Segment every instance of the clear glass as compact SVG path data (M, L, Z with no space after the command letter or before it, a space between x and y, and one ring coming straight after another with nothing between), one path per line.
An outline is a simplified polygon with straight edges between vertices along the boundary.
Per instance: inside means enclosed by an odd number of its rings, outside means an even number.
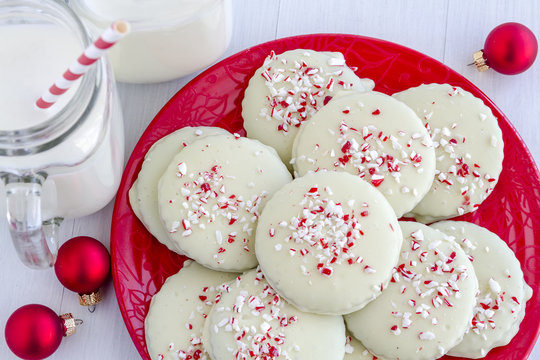
M230 43L232 30L232 19L231 0L221 0L207 1L193 14L188 16L180 11L171 11L166 14L156 15L163 3L171 4L166 1L146 0L156 9L145 14L129 14L121 18L130 22L132 31L122 41L111 50L110 55L117 81L133 83L149 83L166 81L190 74L206 67L216 61L225 51ZM108 2L112 0L68 0L69 4L91 30L96 33L103 31L112 21L117 20L113 15L99 14L90 6L96 2ZM177 6L181 6L182 1L178 0Z
M102 58L83 77L73 96L57 114L34 126L5 132L0 126L0 177L6 187L0 197L5 197L9 230L17 252L23 263L33 268L48 268L54 264L58 247L57 229L63 218L72 218L88 215L101 209L114 197L120 181L123 164L124 148L123 121L112 71L108 62ZM69 7L60 1L48 0L1 0L0 5L0 27L25 24L53 24L60 25L77 38L83 49L92 42L82 23Z

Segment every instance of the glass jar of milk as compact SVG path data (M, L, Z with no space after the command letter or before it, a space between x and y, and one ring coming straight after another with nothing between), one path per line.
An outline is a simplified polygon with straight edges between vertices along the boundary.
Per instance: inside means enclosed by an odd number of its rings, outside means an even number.
M131 25L131 32L117 45L110 52L110 57L117 80L132 83L149 83L167 81L195 72L213 63L224 53L230 41L232 28L231 1L227 0L67 0L75 11L96 34L102 32L111 22L121 19L129 21Z
M110 66L104 59L100 60L63 95L57 103L47 110L38 109L35 102L83 51L92 42L79 18L62 1L48 0L1 0L0 5L0 80L0 176L2 180L0 201L7 201L8 226L19 256L26 265L36 268L46 268L54 263L57 250L57 226L63 218L81 217L101 210L114 196L120 181L123 166L124 144L122 115Z

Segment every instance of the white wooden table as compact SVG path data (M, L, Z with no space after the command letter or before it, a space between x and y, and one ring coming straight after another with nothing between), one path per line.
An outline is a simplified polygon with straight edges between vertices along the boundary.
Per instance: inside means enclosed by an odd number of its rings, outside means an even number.
M253 45L273 39L299 34L328 32L360 34L392 41L420 51L441 61L470 79L495 102L515 125L537 162L540 162L540 58L529 71L517 76L504 76L491 71L479 74L469 63L473 52L481 48L488 32L502 22L515 21L527 24L540 39L540 2L533 0L508 1L458 0L419 0L413 1L383 0L375 1L353 0L234 0L235 23L232 42L226 56ZM0 216L0 246L0 324L1 328L0 359L14 359L3 338L5 321L15 309L25 304L36 303L47 305L59 313L70 312L84 320L76 335L65 339L51 359L114 359L131 360L140 359L121 318L111 280L104 289L104 300L93 315L78 305L77 295L61 287L52 270L38 271L28 269L19 262L10 240L4 215ZM165 102L194 76L166 83L151 85L135 85L119 84L120 97L124 111L126 144L126 160L146 126ZM62 241L80 235L94 236L108 246L113 203L97 213L84 218L64 222L60 232ZM529 359L540 359L540 345L537 345ZM4 204L0 204L1 215L5 213Z

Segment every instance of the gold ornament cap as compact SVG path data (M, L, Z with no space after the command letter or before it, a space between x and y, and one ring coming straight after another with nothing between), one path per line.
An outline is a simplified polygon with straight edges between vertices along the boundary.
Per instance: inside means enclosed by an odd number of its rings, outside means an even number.
M71 313L67 313L59 316L63 321L65 332L64 336L67 337L72 335L76 333L76 329L77 323L72 314Z
M484 56L483 50L479 50L473 54L473 59L478 71L482 72L487 70L490 68L488 64L487 66L486 60Z
M102 298L102 296L100 291L98 288L98 290L92 293L88 294L79 294L79 299L80 305L85 306L94 306L100 302L101 302Z

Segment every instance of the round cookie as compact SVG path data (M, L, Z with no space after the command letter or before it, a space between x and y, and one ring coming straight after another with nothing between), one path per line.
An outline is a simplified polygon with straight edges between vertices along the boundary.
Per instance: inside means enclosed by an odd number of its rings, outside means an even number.
M345 171L362 178L377 188L389 201L398 217L413 209L430 189L435 172L435 154L430 137L421 120L409 107L389 96L378 92L367 92L363 93L353 93L333 99L301 127L294 142L292 154L295 171L300 177L310 171L328 170Z
M343 360L377 360L378 358L372 354L362 345L360 341L351 336L347 332L345 351L345 355Z
M411 222L400 222L404 238L399 264L394 268L392 281L380 296L361 310L345 317L348 330L369 349L372 353L385 359L416 360L436 359L444 355L461 340L472 318L478 284L473 267L464 251L444 234L419 223Z
M161 178L158 185L158 196L159 214L168 231L171 242L188 256L205 266L221 271L241 271L256 267L257 261L253 248L253 241L260 212L267 200L273 193L291 180L290 174L273 149L255 140L229 135L215 135L196 140L175 156Z
M463 89L446 84L429 84L410 89L392 95L412 108L424 122L432 138L437 158L435 178L431 189L418 205L411 211L418 220L425 222L452 217L475 211L493 190L502 171L503 147L502 133L492 112L482 101Z
M157 240L165 245L171 250L182 254L182 252L170 242L167 232L163 226L159 216L157 200L157 185L160 178L174 156L190 143L198 139L209 135L230 134L227 131L216 127L185 127L163 137L154 143L146 154L136 181L132 186L129 192L130 203L135 213L148 230Z
M343 360L345 345L345 327L341 316L328 316L302 312L288 303L268 285L261 270L255 269L241 275L237 280L230 283L228 288L223 290L219 301L208 315L203 332L203 344L213 360L248 359L305 360L319 359L332 360Z
M492 348L508 344L518 331L525 312L526 301L531 297L532 293L529 286L525 283L519 262L510 248L497 235L482 227L466 222L445 221L433 224L429 227L439 230L447 235L454 237L455 241L460 244L471 260L479 283L479 292L469 332L464 336L463 341L449 351L449 355L471 358L480 358L485 356Z
M152 359L171 360L186 359L189 355L193 359L208 359L206 352L203 348L201 339L204 322L214 303L220 285L234 279L236 275L232 273L217 272L203 267L193 261L187 261L178 273L169 277L158 292L152 298L148 313L145 320L145 335L148 352Z
M379 295L390 279L392 269L398 261L402 235L395 214L386 200L376 189L360 178L344 172L316 172L296 179L275 193L262 212L257 229L255 247L260 266L272 287L281 295L301 310L324 314L345 314L358 310Z
M262 67L258 69L250 80L242 104L242 116L248 137L256 139L275 148L283 161L288 165L291 158L291 150L294 139L301 124L326 104L336 91L351 89L359 91L371 90L375 84L370 80L360 80L345 63L343 55L337 52L317 52L312 50L296 49L277 55L273 52L266 58Z

